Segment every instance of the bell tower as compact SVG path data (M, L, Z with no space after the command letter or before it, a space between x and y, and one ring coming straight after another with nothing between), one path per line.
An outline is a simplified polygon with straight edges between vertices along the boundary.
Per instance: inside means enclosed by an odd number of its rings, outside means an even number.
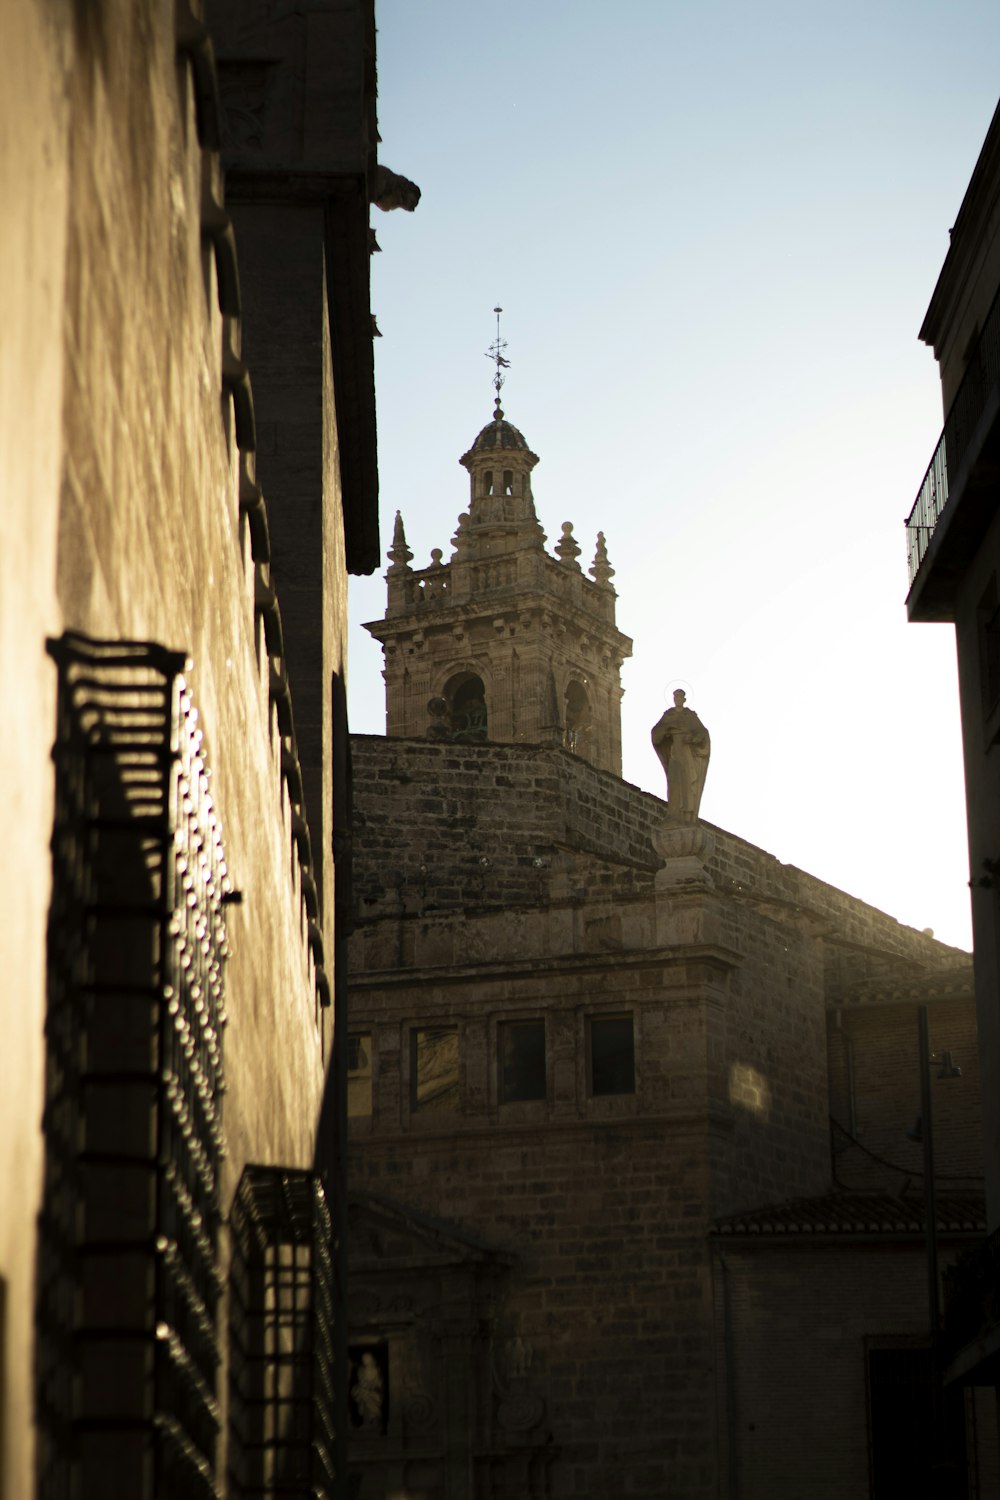
M568 521L551 556L535 511L531 480L538 459L519 430L506 420L500 402L502 347L498 329L495 414L460 460L470 476L469 509L460 515L448 562L435 547L429 567L413 570L402 518L397 514L387 574L388 598L386 617L365 627L384 647L388 737L426 737L463 744L482 742L559 744L599 768L621 775L620 668L633 643L615 627L615 591L602 532L587 577L577 560L581 551Z

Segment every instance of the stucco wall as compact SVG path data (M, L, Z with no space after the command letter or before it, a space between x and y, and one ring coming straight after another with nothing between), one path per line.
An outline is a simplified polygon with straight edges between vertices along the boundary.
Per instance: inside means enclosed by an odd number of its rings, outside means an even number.
M0 958L4 975L4 1088L0 1102L0 1359L0 1494L10 1500L32 1493L32 1351L36 1225L42 1174L47 920L50 878L56 674L44 641L70 627L99 637L153 640L186 653L232 881L244 900L229 912L225 1205L247 1159L311 1166L330 1035L329 1014L318 1006L262 625L254 606L254 566L239 497L241 456L222 370L224 340L239 352L239 322L226 327L218 305L214 255L201 230L203 173L220 194L218 158L200 145L191 68L176 52L174 6L121 0L67 8L17 0L5 10L0 79L0 174L5 206L4 275L0 291L0 481L5 541L0 553L0 661L9 709L0 751L10 814L0 877ZM346 603L334 429L321 412L317 444L333 510L322 536L326 643L342 635ZM316 388L332 386L320 267L311 353ZM341 666L338 648L321 675Z
M41 1120L44 1079L42 1009L45 981L45 928L50 882L48 844L52 823L52 776L49 758L55 723L55 681L45 650L45 635L60 628L55 591L55 558L61 452L62 320L68 186L65 30L42 0L16 0L5 9L0 81L5 126L0 132L0 186L5 204L4 275L0 280L0 489L4 521L0 561L0 664L6 704L0 752L6 800L4 856L0 863L0 992L3 996L4 1086L0 1093L0 1172L5 1209L0 1215L0 1278L5 1283L0 1331L0 1492L5 1500L30 1493L32 1391L29 1379L33 1325L34 1225L41 1185Z

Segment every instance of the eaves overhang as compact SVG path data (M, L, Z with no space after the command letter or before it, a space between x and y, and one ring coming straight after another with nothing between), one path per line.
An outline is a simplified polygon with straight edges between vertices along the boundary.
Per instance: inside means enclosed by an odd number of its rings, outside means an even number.
M919 332L920 340L934 348L936 356L940 359L943 338L954 316L956 300L975 261L995 207L996 185L1000 178L1000 103L994 114L950 234L950 244Z
M876 1243L890 1241L923 1245L925 1239L923 1195L915 1196L853 1192L844 1190L809 1199L790 1200L717 1219L710 1230L710 1239L721 1244L788 1246L824 1243ZM938 1193L936 1212L938 1238L981 1241L986 1229L985 1204L982 1193Z
M333 368L347 571L355 575L370 574L379 566L380 548L378 517L378 457L370 287L369 196L367 177L362 169L344 172L232 166L227 169L227 197L233 202L322 207L324 225L324 248L329 330Z

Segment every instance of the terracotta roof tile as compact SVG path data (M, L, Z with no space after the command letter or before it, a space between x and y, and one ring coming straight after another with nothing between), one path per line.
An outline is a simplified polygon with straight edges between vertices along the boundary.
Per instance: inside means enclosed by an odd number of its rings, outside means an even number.
M844 1191L813 1198L791 1200L717 1219L711 1232L717 1238L748 1237L779 1239L856 1235L919 1235L923 1233L923 1197L912 1194L900 1197L885 1193L860 1193ZM939 1234L986 1234L984 1197L980 1192L939 1192L937 1196L937 1221Z

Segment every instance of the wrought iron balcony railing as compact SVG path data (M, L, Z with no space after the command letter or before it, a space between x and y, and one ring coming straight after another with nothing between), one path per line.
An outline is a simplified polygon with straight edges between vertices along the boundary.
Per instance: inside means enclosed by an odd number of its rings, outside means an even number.
M912 586L927 553L934 532L950 498L949 472L953 483L968 453L969 445L983 411L989 393L1000 380L1000 295L999 291L984 321L977 344L969 359L967 368L948 413L942 433L906 524L909 581Z

